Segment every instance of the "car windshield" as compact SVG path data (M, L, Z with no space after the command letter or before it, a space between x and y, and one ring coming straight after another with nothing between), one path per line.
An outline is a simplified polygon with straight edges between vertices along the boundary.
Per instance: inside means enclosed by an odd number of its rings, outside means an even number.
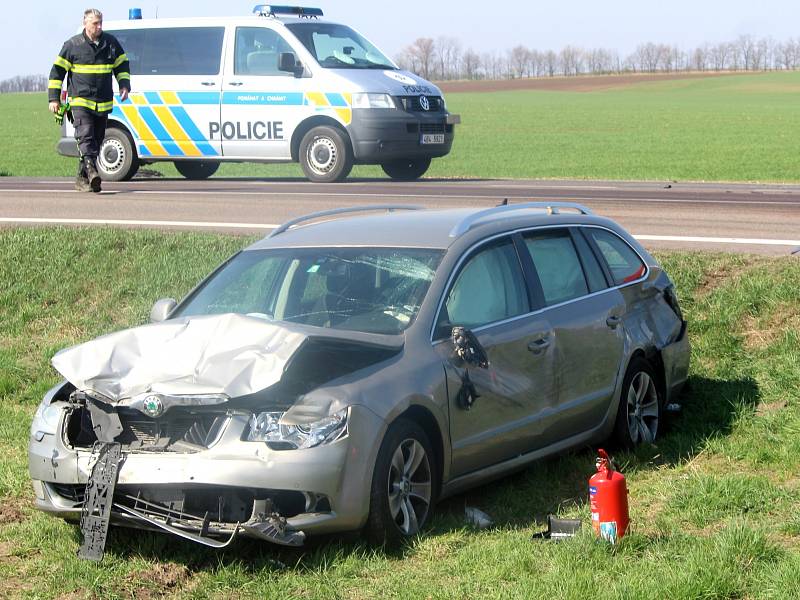
M349 69L396 69L391 60L384 55L372 44L349 27L337 24L308 22L310 23L293 23L286 26L316 59L320 66L326 68Z
M272 320L312 325L321 327L396 335L409 326L417 313L443 253L439 250L396 248L303 248L296 249L254 250L239 253L210 278L184 302L172 316L181 316L238 313Z

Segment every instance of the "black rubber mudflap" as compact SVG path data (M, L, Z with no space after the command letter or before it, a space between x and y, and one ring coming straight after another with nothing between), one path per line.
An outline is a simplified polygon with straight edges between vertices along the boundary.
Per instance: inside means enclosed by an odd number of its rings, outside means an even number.
M80 527L83 538L82 544L77 553L78 557L84 559L99 561L103 558L108 530L115 486L117 481L118 469L121 456L121 444L113 443L95 442L92 453L98 455L85 489L85 499L81 514Z

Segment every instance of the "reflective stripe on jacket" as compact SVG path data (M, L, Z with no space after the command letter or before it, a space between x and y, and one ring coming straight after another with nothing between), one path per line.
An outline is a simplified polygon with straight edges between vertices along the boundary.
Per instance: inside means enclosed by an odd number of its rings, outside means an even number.
M130 89L129 62L118 40L112 35L103 32L95 49L83 31L65 42L50 71L48 86L49 101L59 101L64 77L68 78L67 89L72 106L86 108L99 113L111 112L113 106L112 72L116 78L120 87Z

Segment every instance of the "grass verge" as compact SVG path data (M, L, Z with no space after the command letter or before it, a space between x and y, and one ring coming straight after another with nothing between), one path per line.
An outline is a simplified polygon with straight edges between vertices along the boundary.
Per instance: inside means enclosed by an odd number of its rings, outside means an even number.
M622 77L617 87L598 86L596 90L564 91L525 90L500 92L446 94L449 111L462 115L452 152L445 158L435 160L426 176L470 178L558 178L639 180L800 182L796 158L800 153L800 114L795 107L800 85L800 71L662 81L629 82ZM0 135L4 141L4 151L0 158L0 174L22 176L74 176L75 160L58 156L53 149L60 133L47 110L45 94L1 94L0 99ZM218 177L303 177L299 165L261 165L251 164L224 164L218 172ZM378 166L356 166L351 177L386 177ZM170 177L179 176L171 163L157 163L154 169Z
M788 598L800 596L796 575L800 570L800 376L798 316L800 303L800 262L790 258L775 259L692 253L663 253L658 255L676 282L689 323L693 349L691 388L683 411L656 446L616 456L629 481L633 531L616 548L594 541L588 529L586 483L593 469L594 451L587 449L542 462L517 475L441 503L427 535L394 554L370 548L354 537L322 539L297 552L245 540L220 553L158 534L112 529L106 559L100 564L79 561L74 555L80 538L76 527L34 511L27 473L26 447L31 416L43 393L58 380L48 361L55 350L125 326L144 323L154 298L181 295L216 264L250 240L241 237L106 229L0 229L0 401L3 407L0 442L0 597L71 598L204 598L253 597L356 598L554 598ZM530 534L543 528L547 513L580 518L587 525L577 538L559 543L533 542ZM464 523L464 505L476 506L493 516L496 526L479 532Z

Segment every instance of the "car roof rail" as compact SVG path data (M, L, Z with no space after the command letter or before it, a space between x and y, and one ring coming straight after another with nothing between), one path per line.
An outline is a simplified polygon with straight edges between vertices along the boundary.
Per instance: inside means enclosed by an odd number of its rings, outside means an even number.
M425 207L417 205L395 204L383 204L379 205L369 205L353 207L344 207L316 212L291 219L283 223L269 234L266 238L271 238L283 233L292 227L301 223L323 217L330 216L334 216L349 213L369 211L379 211L384 210L391 212L398 210L421 210Z
M530 209L546 210L547 214L555 215L560 214L560 209L571 209L576 211L583 215L590 215L594 213L587 207L578 203L566 202L526 202L517 204L506 204L493 207L477 212L467 216L454 226L450 232L449 237L454 238L458 237L469 231L480 221L488 217L513 210Z

